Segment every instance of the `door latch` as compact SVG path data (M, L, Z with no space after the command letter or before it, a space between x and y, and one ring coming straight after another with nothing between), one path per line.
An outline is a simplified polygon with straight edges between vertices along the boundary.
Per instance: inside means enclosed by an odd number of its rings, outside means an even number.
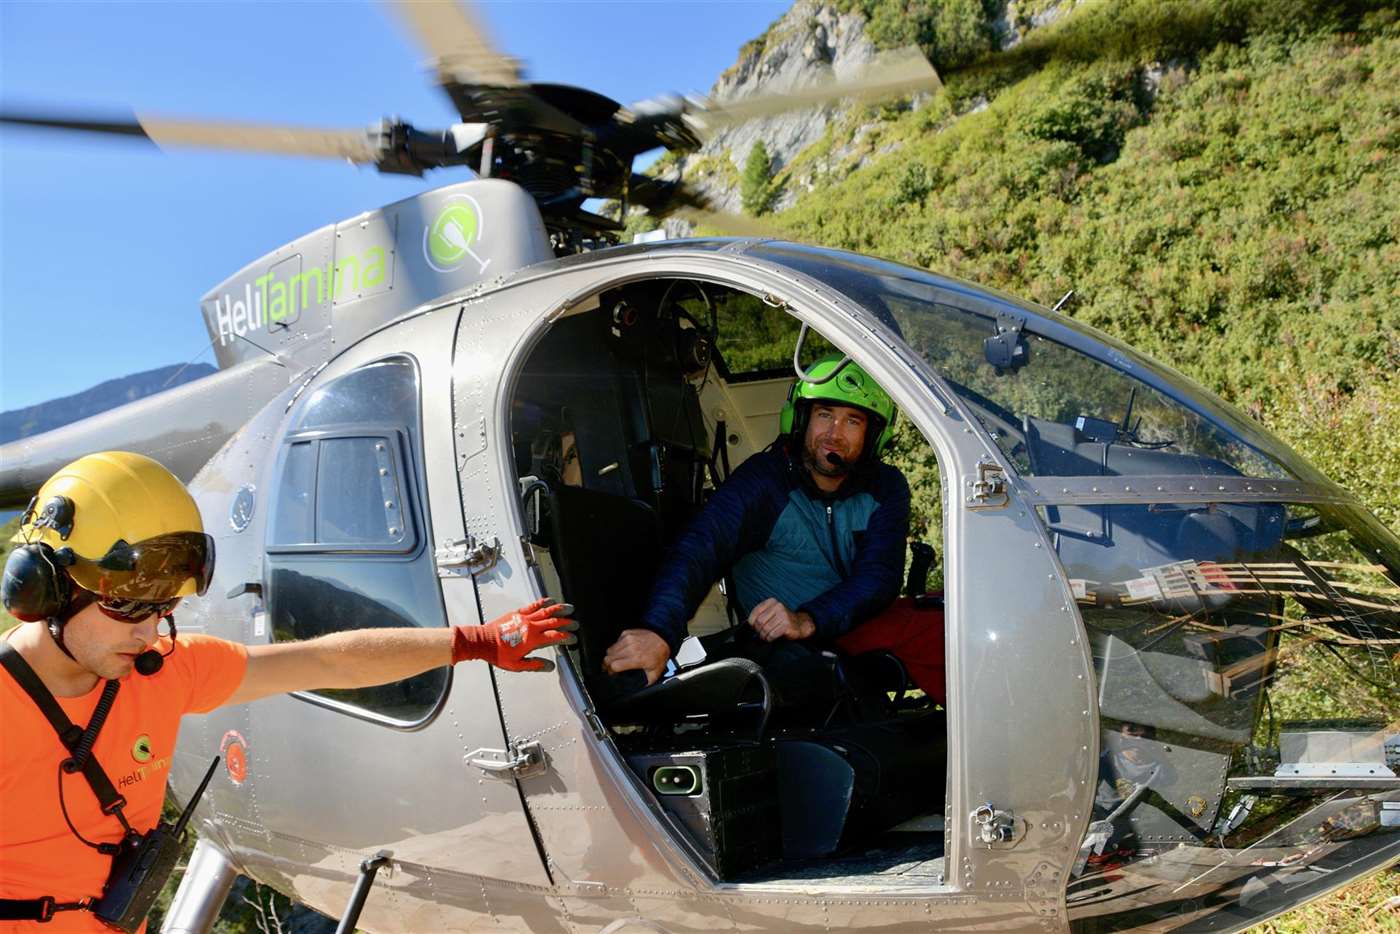
M975 809L971 816L976 829L979 841L991 849L995 844L1011 842L1015 835L1015 818L1012 812L998 809L989 801Z
M977 472L975 476L966 478L965 483L967 490L964 504L970 509L989 509L1006 507L1010 500L1008 487L1005 475L1000 465L989 461L982 461L977 464Z
M530 777L546 770L548 766L546 754L540 742L514 743L508 750L481 748L470 751L464 757L464 763L492 775L504 776L508 775L518 778Z
M495 565L500 555L500 543L497 537L488 542L469 535L466 538L452 541L434 551L435 561L441 576L452 576L451 571L465 570L472 575L483 573Z

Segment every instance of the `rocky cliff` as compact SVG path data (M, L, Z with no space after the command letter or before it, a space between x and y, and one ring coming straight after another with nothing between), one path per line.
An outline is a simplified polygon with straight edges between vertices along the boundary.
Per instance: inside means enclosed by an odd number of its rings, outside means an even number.
M713 101L731 102L761 95L776 95L829 82L854 80L882 56L859 2L830 2L826 0L799 0L764 33L741 48L737 62L722 74L708 94ZM869 106L840 103L824 107L809 108L751 121L720 131L696 153L660 166L663 177L681 176L707 195L716 210L740 214L740 179L743 165L755 142L762 140L771 159L774 173L787 169L802 152L833 133L825 160L790 173L772 202L772 210L784 210L815 185L814 175L828 166L842 163L859 148L862 139L881 119ZM1030 31L1053 23L1081 0L1016 0L1003 4L990 26L992 44L1006 50L1019 44ZM898 103L898 107L918 109L929 102L926 94ZM667 223L673 236L690 232L685 222Z
M779 94L833 80L853 79L876 59L876 46L865 34L866 19L858 12L840 13L832 3L800 0L763 35L744 46L737 62L720 77L708 95L715 101L734 101L758 95ZM823 137L840 106L799 110L749 122L721 131L698 152L679 163L683 175L708 195L717 209L738 213L740 209L738 183L740 170L755 141L763 140L776 171L789 164L796 155ZM791 204L794 191L780 191L775 209Z

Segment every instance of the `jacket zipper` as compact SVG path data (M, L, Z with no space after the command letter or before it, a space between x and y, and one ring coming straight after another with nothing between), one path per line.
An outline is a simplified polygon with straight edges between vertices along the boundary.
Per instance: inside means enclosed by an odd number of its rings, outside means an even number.
M827 502L825 509L833 556L840 577L844 580L848 577L848 572L841 557L834 522L833 505Z

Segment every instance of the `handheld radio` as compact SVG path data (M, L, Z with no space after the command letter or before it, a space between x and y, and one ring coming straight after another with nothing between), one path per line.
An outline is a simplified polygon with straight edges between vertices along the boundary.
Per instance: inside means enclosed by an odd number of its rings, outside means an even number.
M221 758L215 757L203 779L174 825L163 823L142 835L130 835L122 842L120 851L114 856L112 867L101 898L92 909L97 918L111 927L131 933L139 929L175 866L187 823L219 764Z

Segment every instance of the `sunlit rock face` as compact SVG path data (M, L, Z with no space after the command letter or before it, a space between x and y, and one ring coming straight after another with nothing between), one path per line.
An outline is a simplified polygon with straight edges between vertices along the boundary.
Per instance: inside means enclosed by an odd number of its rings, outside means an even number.
M853 79L876 58L876 49L865 33L865 18L858 13L840 13L830 4L800 0L761 37L745 45L736 64L721 75L708 94L714 101L727 102L762 94L778 94L829 81ZM679 164L686 177L708 196L716 209L737 213L741 211L738 179L753 143L762 139L776 172L807 147L821 139L837 107L806 108L743 123L717 133L705 146ZM773 207L780 209L790 204L798 192L785 190Z
M891 151L898 142L871 149L864 140L879 124L879 115L866 104L838 103L755 119L720 130L698 151L654 170L665 179L681 177L706 196L712 209L732 215L743 214L740 182L746 161L756 141L763 141L775 177L786 170L768 208L778 212L792 206L802 195ZM773 97L830 82L857 80L882 54L867 34L867 21L860 11L841 12L833 3L799 0L763 34L743 46L736 62L719 77L708 96L721 105L758 96ZM990 24L1000 49L1012 48L1034 30L1051 24L1076 7L1076 0L1065 0L1022 11L1014 0L1001 8L1000 16ZM663 223L669 237L684 237L695 232L691 221L672 216ZM837 135L822 146L820 156L792 164L809 148L820 142L830 129ZM903 106L919 109L931 99L925 92L906 100ZM963 110L974 112L986 107L986 98L977 97ZM738 235L755 233L737 228L726 231Z

